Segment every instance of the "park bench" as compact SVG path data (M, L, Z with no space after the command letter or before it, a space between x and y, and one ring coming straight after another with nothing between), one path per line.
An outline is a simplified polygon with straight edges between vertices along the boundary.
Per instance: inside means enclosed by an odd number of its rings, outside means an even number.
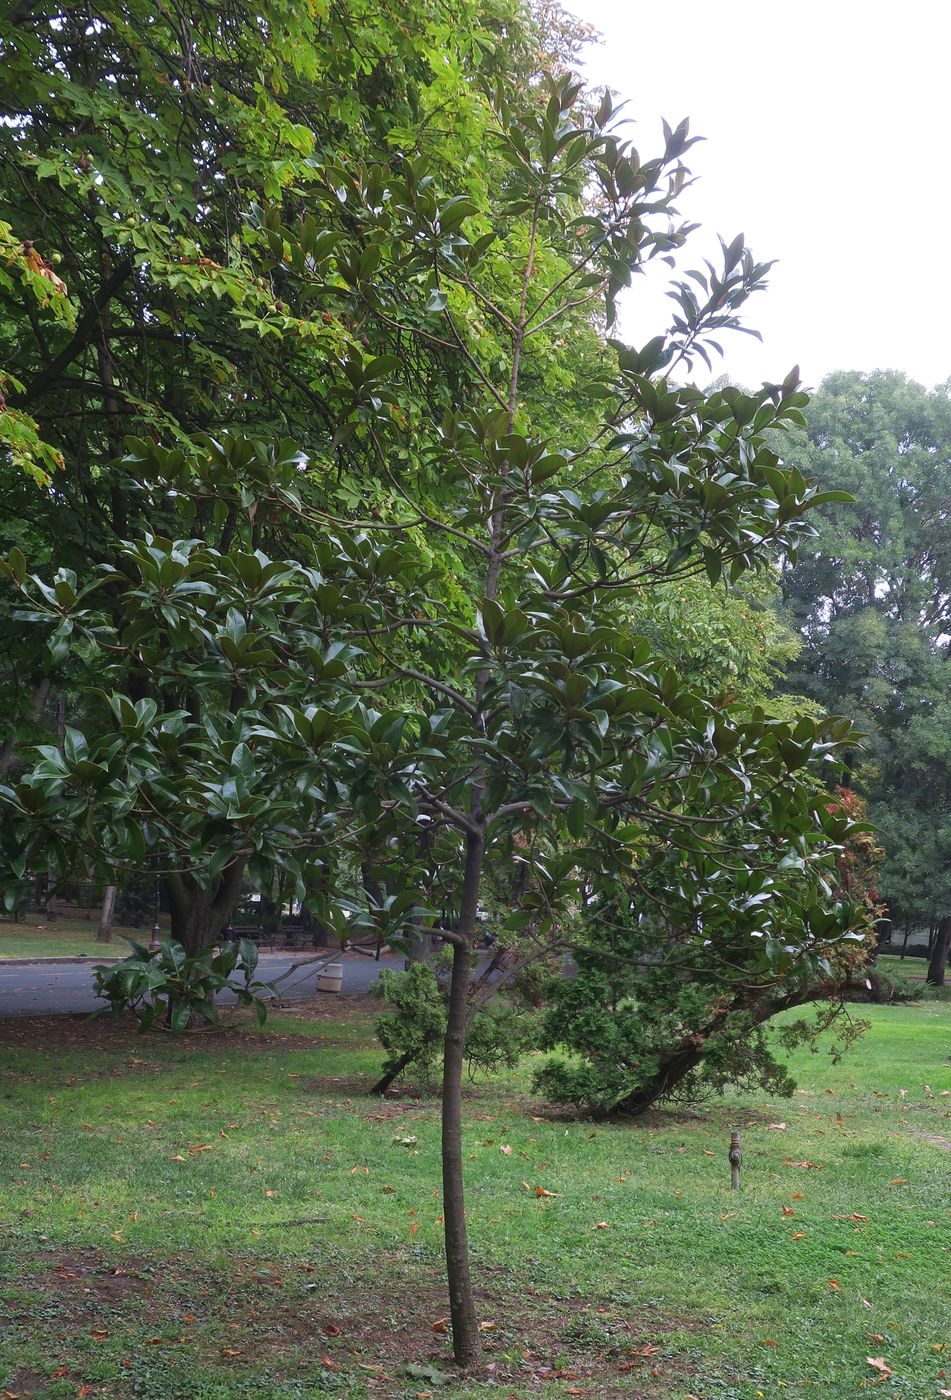
M265 945L272 950L276 947L279 940L276 932L265 931L261 925L230 924L223 935L230 941L236 941L242 938L249 938L259 949Z

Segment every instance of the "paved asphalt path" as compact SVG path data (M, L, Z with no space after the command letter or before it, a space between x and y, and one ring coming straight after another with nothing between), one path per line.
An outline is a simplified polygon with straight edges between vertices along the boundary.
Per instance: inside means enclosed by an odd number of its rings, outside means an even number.
M85 1013L100 1008L103 1004L92 992L92 966L97 960L92 958L85 962L60 962L49 960L41 963L10 965L0 960L0 1018L18 1016ZM383 956L380 960L347 953L341 959L344 965L342 994L357 995L367 992L377 979L382 967L402 971L404 958L392 954ZM260 956L258 975L263 980L274 980L303 957L298 953L264 953ZM301 968L280 985L287 1001L314 996L316 972Z

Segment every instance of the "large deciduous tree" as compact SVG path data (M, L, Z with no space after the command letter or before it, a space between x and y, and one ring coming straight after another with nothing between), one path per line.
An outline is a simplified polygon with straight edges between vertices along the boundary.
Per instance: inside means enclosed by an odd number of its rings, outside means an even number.
M529 69L545 38L510 0L421 5L408 24L402 5L347 3L303 8L276 0L262 8L238 3L225 10L186 2L169 11L132 0L105 8L85 2L67 6L8 5L0 21L0 211L0 549L18 546L51 566L81 567L145 526L141 496L119 463L128 433L151 437L189 452L193 433L233 430L291 435L302 448L326 461L342 499L354 501L368 483L342 481L338 469L358 466L347 452L327 451L334 432L327 369L355 338L344 305L325 316L287 304L284 285L294 270L272 252L268 218L326 189L327 169L337 155L351 163L397 146L459 172L466 186L482 191L489 175L482 154L483 107L472 85L511 78L521 63ZM5 710L32 728L39 690L68 691L68 677L11 644L0 646L0 678Z

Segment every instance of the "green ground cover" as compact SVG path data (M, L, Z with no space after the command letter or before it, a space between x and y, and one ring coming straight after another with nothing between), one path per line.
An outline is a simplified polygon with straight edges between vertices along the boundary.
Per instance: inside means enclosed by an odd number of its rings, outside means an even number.
M381 1061L367 1005L322 1005L312 1019L276 1017L263 1033L194 1038L139 1037L113 1022L13 1021L0 1024L0 1251L0 1388L20 1397L96 1396L175 1400L303 1400L321 1396L600 1397L731 1400L778 1395L832 1400L873 1390L903 1400L930 1400L951 1387L951 1006L928 1001L917 1007L869 1008L870 1033L841 1064L805 1052L794 1060L801 1088L791 1101L730 1099L634 1124L587 1124L556 1117L527 1094L529 1071L471 1087L467 1105L469 1209L488 1365L476 1378L449 1383L440 1256L438 1105L427 1095L380 1102L362 1093ZM743 1190L730 1195L725 1148L733 1125L744 1138Z
M132 928L118 925L114 926L112 940L107 943L96 942L96 921L72 917L58 917L54 922L45 922L40 915L23 920L14 922L0 921L0 959L76 957L84 955L95 958L124 957L128 952L127 937L148 943L151 927Z

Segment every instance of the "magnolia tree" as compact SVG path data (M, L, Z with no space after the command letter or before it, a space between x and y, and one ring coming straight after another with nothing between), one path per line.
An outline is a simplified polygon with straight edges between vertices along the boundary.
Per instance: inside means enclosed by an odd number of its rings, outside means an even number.
M646 160L617 133L610 102L584 109L576 83L556 81L518 113L497 102L493 121L500 175L492 204L441 193L419 162L328 172L326 200L292 218L287 209L267 213L269 266L289 304L346 326L352 347L337 366L327 453L319 462L242 438L207 440L198 454L133 442L124 465L161 527L91 578L34 579L19 555L8 560L6 597L72 655L91 695L89 724L42 751L3 794L3 846L14 878L43 863L62 872L80 859L103 876L151 863L168 883L175 935L193 948L214 940L243 879L262 882L278 867L331 918L350 903L350 924L397 939L437 936L453 949L443 1063L442 1126L445 1236L454 1354L466 1366L480 1356L464 1212L461 1094L477 910L489 883L516 890L504 939L550 941L572 924L586 888L624 886L699 946L731 934L764 968L812 976L855 917L834 899L835 857L847 824L823 805L814 775L836 762L849 734L840 720L791 726L690 688L630 627L631 600L656 581L699 575L718 588L798 547L808 511L824 498L775 455L772 430L800 417L796 375L754 393L700 391L685 380L766 275L738 239L723 248L723 264L674 283L671 326L639 349L598 340L621 289L653 260L673 258L688 235L673 207L686 179L687 126L666 130L664 151ZM326 490L334 453L357 460L376 493L367 509L343 509ZM587 406L554 442L560 365L571 368L566 390ZM375 896L356 895L352 872L363 864Z

